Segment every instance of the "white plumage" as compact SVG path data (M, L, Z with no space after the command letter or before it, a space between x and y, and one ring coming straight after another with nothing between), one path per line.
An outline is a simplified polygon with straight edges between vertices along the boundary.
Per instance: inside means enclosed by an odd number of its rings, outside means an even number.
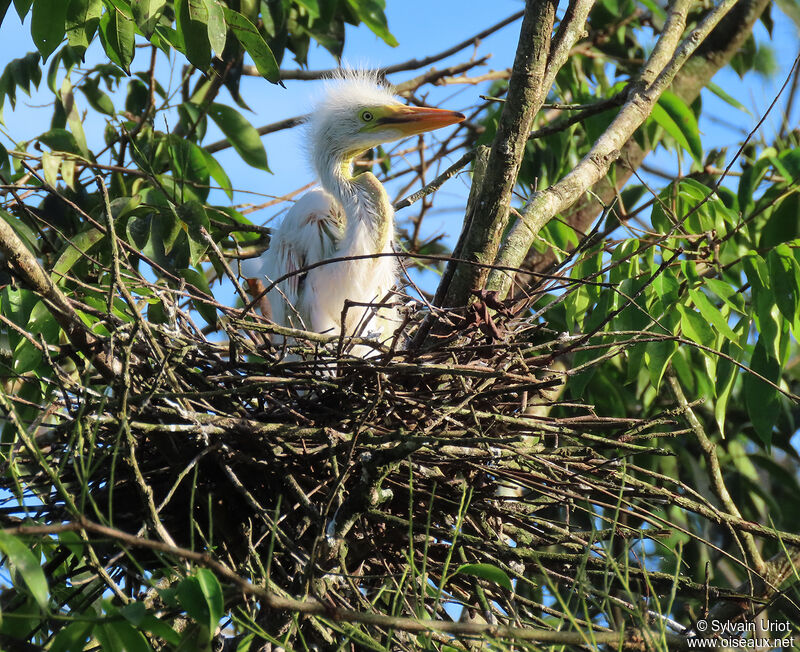
M373 74L362 71L344 71L336 78L328 81L323 97L313 109L307 127L310 157L322 186L304 195L288 212L280 226L273 233L269 248L261 258L248 260L242 266L243 276L270 284L288 274L292 276L279 282L268 294L272 320L277 324L322 333L339 334L345 299L360 305L379 303L395 285L397 264L393 256L375 256L379 254L391 254L394 234L394 212L385 190L375 176L368 172L353 176L352 160L365 151L380 144L461 121L465 117L457 112L406 106L397 101L389 89L378 82ZM358 306L348 309L345 326L346 334L388 338L391 334L392 310ZM374 256L319 265L303 272L308 267L330 258Z

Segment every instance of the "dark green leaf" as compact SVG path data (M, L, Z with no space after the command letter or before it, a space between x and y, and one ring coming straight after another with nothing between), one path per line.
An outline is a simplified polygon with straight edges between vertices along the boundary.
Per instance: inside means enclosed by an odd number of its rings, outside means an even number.
M210 224L205 209L201 203L197 201L189 201L181 204L178 208L180 218L186 226L187 234L189 240L190 262L193 265L198 265L205 254L209 246L207 242L200 232L201 227L208 230Z
M204 3L200 0L175 0L175 11L178 31L182 38L185 48L185 53L191 64L203 72L208 68L211 58L211 52L206 25L204 21L207 17ZM200 7L203 11L203 16L197 11Z
M11 0L0 0L0 25L1 25L5 17L7 11L11 4Z
M767 257L767 264L769 269L770 283L777 305L782 315L791 323L797 318L797 309L800 296L800 289L797 282L798 275L800 268L794 258L792 251L788 245L782 244L770 251Z
M253 60L259 73L266 79L274 83L278 82L280 77L278 65L272 52L253 23L241 14L225 7L224 12L225 20L235 36Z
M67 6L65 0L36 0L33 9L31 25L31 33L34 43L45 61L60 43L65 34L65 22Z
M73 614L79 619L68 625L63 629L58 632L49 648L49 652L71 652L85 649L85 645L95 624L90 621L97 615L91 612L86 621L80 620L81 614Z
M388 29L387 19L383 10L384 5L376 0L347 0L348 3L367 27L388 45L395 48L398 44L395 38Z
M214 121L231 143L234 148L244 161L253 167L268 171L266 152L258 132L240 113L231 107L223 104L214 103L209 107L208 115Z
M209 298L213 298L208 282L205 275L193 269L188 268L179 270L179 275L197 289L192 293L196 295L198 290ZM191 301L194 307L207 322L212 325L216 324L217 316L215 307L198 298Z
M95 34L99 25L102 6L102 0L71 0L68 5L65 21L65 28L69 43L72 47L77 48L82 54L87 49Z
M134 21L115 8L103 14L100 20L100 34L104 49L109 58L127 73L130 74L130 66L135 54L134 44L135 26Z
M15 373L19 375L25 374L37 368L42 363L42 352L31 342L25 338L21 338L12 353L13 363L12 368Z
M26 543L12 535L0 529L0 551L7 556L8 560L20 576L41 609L47 612L49 603L49 591L46 578L39 561Z
M115 108L109 96L99 89L99 79L88 77L79 88L83 92L91 106L97 111L111 116L115 115Z
M644 362L648 371L651 383L656 390L659 388L662 377L670 360L678 348L678 343L670 340L664 340L662 341L650 342L645 345Z
M88 254L93 247L105 237L104 233L94 228L90 228L69 239L67 244L53 267L51 274L54 281L58 284L63 284L66 280L66 276L71 268L81 259Z
M760 248L767 249L788 241L800 237L800 218L800 194L794 192L781 201L774 210L761 231Z
M19 16L20 20L24 20L25 17L29 11L33 0L14 0L15 8Z
M152 649L142 633L137 631L129 624L125 621L119 620L108 620L103 624L96 628L94 632L102 645L102 649L111 652L152 652Z
M47 146L54 151L61 151L79 155L83 154L73 134L64 129L52 129L38 137L39 141Z
M177 590L177 597L181 605L189 616L198 623L208 628L211 622L211 614L208 602L204 594L197 577L186 577L179 584Z
M490 581L510 591L514 591L509 576L500 568L490 564L480 563L478 564L463 564L456 570L456 574L462 574L476 577Z
M682 148L688 152L700 163L702 162L702 147L700 147L700 157L696 153L696 148L699 141L699 134L695 134L696 143L692 143L687 136L688 130L683 121L677 123L674 116L667 109L662 101L663 97L654 105L650 117L670 135L678 144ZM687 107L687 112L690 112Z
M778 419L780 403L778 390L750 373L744 375L742 392L744 396L746 408L757 435L764 445L769 446L771 442L773 428ZM770 354L768 346L759 337L752 354L749 368L772 382L778 382L780 375L780 366L777 360Z
M119 612L134 626L139 630L144 630L173 645L178 645L180 638L179 634L166 623L147 611L143 602L133 602L119 609Z

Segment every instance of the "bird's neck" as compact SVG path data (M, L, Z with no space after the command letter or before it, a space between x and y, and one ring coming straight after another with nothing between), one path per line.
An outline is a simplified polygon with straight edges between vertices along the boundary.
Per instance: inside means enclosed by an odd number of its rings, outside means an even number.
M367 237L370 241L370 248L377 252L389 251L394 234L394 211L388 196L383 186L371 172L365 172L358 175L353 175L353 162L355 155L340 153L330 157L327 161L318 161L318 172L322 187L337 199L342 206L347 220L345 236L342 242L357 242Z

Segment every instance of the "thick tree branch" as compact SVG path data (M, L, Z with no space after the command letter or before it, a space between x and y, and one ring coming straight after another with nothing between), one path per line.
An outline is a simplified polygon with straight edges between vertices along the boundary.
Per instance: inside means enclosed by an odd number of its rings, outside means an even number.
M42 300L47 308L64 331L72 345L89 359L97 370L108 381L115 379L122 369L121 362L105 351L97 338L84 323L65 295L53 282L47 273L38 262L33 254L20 239L6 220L0 219L0 250L5 256L9 264Z
M678 72L697 48L730 9L736 4L736 0L725 0L707 15L703 20L679 45L652 82L647 83L662 59L667 59L668 48L657 46L643 68L639 87L634 87L629 98L615 119L576 168L554 185L533 195L506 239L497 261L500 265L516 267L522 264L531 245L541 229L556 214L570 207L585 192L606 175L611 165L620 155L620 150L647 117L660 96L670 85ZM663 35L669 45L676 32L682 32L690 2L686 0L678 0L672 7ZM491 289L506 294L513 278L506 274L492 274L487 285Z
M751 32L755 22L769 4L769 0L739 0L712 32L703 42L675 77L670 90L688 104L692 103L720 68L724 67L738 50ZM599 213L614 200L616 194L627 182L632 174L642 163L649 151L643 150L632 137L621 149L619 159L613 166L613 175L608 175L594 185L591 193L586 193L563 219L579 233L587 233ZM530 249L524 268L539 272L546 270L556 261L552 250L541 254ZM617 182L612 185L611 178Z
M494 260L504 230L508 222L510 200L534 117L546 97L547 89L543 84L555 14L556 3L551 0L527 0L517 51L508 90L508 100L504 105L489 157L486 173L475 201L464 222L471 226L463 249L478 262L489 263ZM444 301L445 305L463 305L471 290L482 287L487 275L486 268L469 265L457 267Z

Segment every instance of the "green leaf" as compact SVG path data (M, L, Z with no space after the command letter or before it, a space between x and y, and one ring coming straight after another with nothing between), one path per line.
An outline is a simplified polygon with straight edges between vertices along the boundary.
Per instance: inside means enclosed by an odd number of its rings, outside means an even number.
M15 8L18 14L22 22L29 11L33 0L14 0Z
M37 140L47 146L52 150L66 152L74 154L81 155L81 151L75 138L71 133L64 129L51 129L38 137Z
M723 354L718 361L715 382L715 391L716 399L714 405L714 414L721 436L725 437L724 427L727 415L727 405L737 377L738 367L731 361L725 358L724 355L729 356L738 362L744 350L740 347L734 348L730 343L726 343L720 348ZM736 325L735 330L745 332L749 327L749 320L743 316Z
M751 114L744 105L743 105L737 100L728 94L723 88L712 82L708 82L705 87L731 106L743 111L749 115Z
M222 104L212 103L208 110L208 115L217 125L244 161L253 167L264 170L269 171L265 149L257 131L240 113L231 107Z
M110 97L99 88L100 79L88 77L79 88L83 92L92 108L99 112L112 116L116 113L114 105Z
M798 216L800 212L800 194L792 193L777 205L761 231L759 247L766 250L777 245L800 237L800 220Z
M186 227L189 242L190 262L191 265L199 265L209 246L206 240L202 236L199 229L202 227L208 230L210 226L209 220L204 207L200 202L195 200L183 203L178 208L179 215Z
M26 338L21 338L14 349L12 354L13 362L12 368L15 373L21 375L34 370L42 363L42 352Z
M78 49L81 54L87 49L95 34L99 25L102 6L102 0L71 0L68 4L65 20L65 28L69 44L74 48Z
M135 54L134 42L135 30L135 22L116 9L110 10L103 14L100 20L100 30L101 40L105 51L109 58L128 74L130 74L130 66Z
M770 283L778 308L783 316L791 323L797 318L798 299L800 295L800 287L798 287L798 274L800 274L800 267L796 261L789 246L784 243L768 253L767 262L770 278Z
M77 145L79 151L77 153L86 158L90 157L84 130L82 117L77 108L76 103L69 76L65 76L62 82L59 95L70 129Z
M124 620L109 620L93 630L101 644L101 648L110 652L152 652L152 649L142 633L136 630Z
M178 271L179 275L183 278L197 290L211 298L213 298L208 282L205 275L193 269L187 268ZM205 321L212 325L216 324L217 317L216 310L213 306L199 299L192 299L192 304Z
M156 27L163 12L167 0L134 0L132 8L134 19L136 23L146 38L150 39Z
M766 447L771 444L773 427L777 421L779 414L780 403L778 390L763 381L749 372L744 375L742 392L749 417L760 440ZM750 369L773 382L778 382L780 377L780 366L778 362L768 351L768 346L760 335L753 351L750 363Z
M651 383L657 391L666 368L672 357L678 348L678 342L670 340L658 341L646 343L644 354L644 363L647 368Z
M49 648L49 652L71 652L85 649L85 644L89 639L91 633L95 626L91 620L97 616L93 612L88 615L87 621L80 620L81 614L71 614L80 619L71 623L58 632Z
M280 78L278 65L272 52L253 23L241 14L223 6L225 20L233 33L253 60L259 73L270 82L278 83Z
M66 276L71 268L82 258L90 252L93 247L105 237L105 234L94 228L90 228L69 239L61 254L52 269L51 276L56 284L63 284L66 280Z
M651 115L655 121L667 131L684 149L690 153L698 164L702 164L703 151L697 121L693 113L686 103L673 93L665 91L658 100Z
M43 611L49 611L49 592L46 578L39 561L26 543L12 535L0 529L0 551L7 556L9 562L19 575L37 603Z
M31 26L31 34L34 42L44 62L60 43L65 34L65 22L67 7L65 0L37 0L33 7Z
M715 339L714 334L707 321L697 312L678 303L677 308L681 314L681 327L683 332L688 338L697 343L707 347L713 347Z
M490 581L510 591L514 591L509 576L500 568L490 564L480 563L478 564L464 564L455 571L455 574L462 574L476 577Z
M209 641L214 630L216 623L211 627L211 608L197 577L186 577L179 584L177 588L177 597L180 604L185 610L188 615L199 624L204 626L208 634Z
M207 25L208 39L211 46L218 56L222 56L226 44L227 36L227 27L224 15L224 10L218 0L203 0L207 13Z
M206 600L210 616L209 624L209 628L213 633L224 614L224 601L222 593L222 589L215 575L209 570L205 568L200 568L197 572L197 578L202 592Z
M147 611L143 602L133 602L124 606L119 609L120 614L137 629L146 631L173 645L178 645L180 641L180 635L166 623Z
M202 0L175 0L175 8L177 28L183 40L185 48L185 53L190 63L201 71L205 71L208 67L211 59L211 52L206 24L207 16L205 5Z
M45 182L49 185L54 188L57 186L58 174L61 164L62 158L49 152L42 152L42 166Z
M730 307L741 314L745 314L745 303L743 297L737 290L727 283L718 279L705 279L705 286L713 292Z
M387 19L383 10L385 5L377 0L347 0L348 4L369 29L385 42L388 46L396 47L398 42L388 29Z
M200 149L205 161L206 167L210 175L219 185L230 199L233 199L232 185L230 180L225 171L214 157L204 149Z
M707 322L713 325L718 331L732 342L737 343L738 339L736 335L728 324L726 319L718 309L701 290L691 289L689 294L693 302Z

